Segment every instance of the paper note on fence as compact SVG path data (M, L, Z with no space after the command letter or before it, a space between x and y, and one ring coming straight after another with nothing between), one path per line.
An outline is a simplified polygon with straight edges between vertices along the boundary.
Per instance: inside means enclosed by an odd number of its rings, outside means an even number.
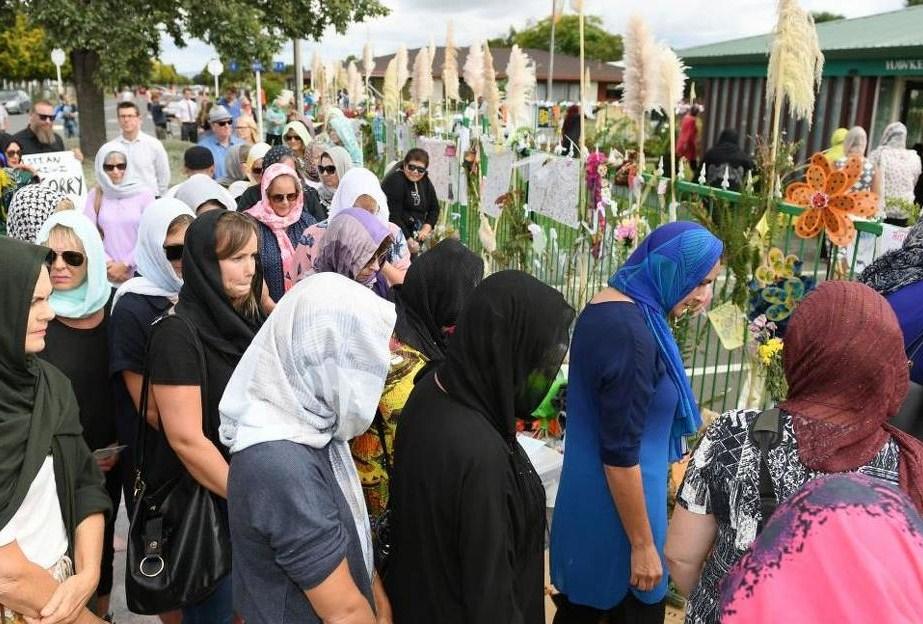
M746 325L746 318L742 311L732 302L727 302L714 308L708 312L709 320L724 348L730 351L741 347L744 343L744 336Z
M71 151L62 151L47 153L26 155L22 157L23 162L34 167L38 173L42 185L63 192L73 201L78 210L82 209L85 198L88 192L82 166Z
M457 163L455 143L448 141L427 137L419 137L418 146L426 151L429 157L428 176L434 186L438 200L445 201L450 200L450 183L453 189L452 194L453 202L457 197Z
M577 208L579 196L579 160L565 157L549 157L542 165L533 164L530 168L528 203L530 210L549 217L560 223L575 228L579 227Z
M487 174L483 181L481 200L481 210L490 216L495 218L499 217L500 209L496 202L501 197L509 192L514 154L509 149L488 145L483 148L487 161Z

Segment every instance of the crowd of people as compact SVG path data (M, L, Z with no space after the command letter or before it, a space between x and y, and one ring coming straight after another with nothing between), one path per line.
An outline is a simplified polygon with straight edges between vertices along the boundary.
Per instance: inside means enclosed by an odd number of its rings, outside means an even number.
M94 155L95 184L82 207L42 185L15 159L25 153L64 147L49 125L49 102L37 102L27 129L3 143L7 161L23 178L11 195L1 249L0 376L0 622L111 622L115 514L123 502L130 517L125 592L130 608L171 624L321 622L363 623L545 622L546 541L558 623L663 623L669 580L688 598L687 623L751 622L782 609L844 622L858 613L887 613L887 622L913 622L923 610L923 443L888 423L904 403L910 382L923 377L923 223L912 229L903 248L879 258L857 282L825 281L796 308L787 330L783 360L789 395L775 410L732 409L705 428L670 322L708 310L724 253L724 243L698 223L680 221L655 228L582 311L574 310L558 291L521 271L485 274L484 260L455 239L433 240L440 211L424 150L413 148L380 179L365 167L353 125L335 109L320 126L305 118L268 121L270 142L256 141L249 103L232 93L206 110L187 93L178 110L184 138L196 143L184 152L185 181L172 185L163 145L140 130L141 110L130 100L117 105L120 134ZM568 380L563 468L549 535L544 487L516 433L545 398L566 359ZM862 128L841 132L842 146L828 156L837 166L854 153L864 157L861 183L898 197L917 181L900 124L887 127L880 147L867 157ZM701 157L707 167L752 167L734 132L723 132L720 143ZM669 520L668 466L691 456ZM750 437L755 425L770 422L777 438L770 449ZM874 567L876 586L861 585L854 570ZM817 599L846 614L828 618ZM805 591L805 577L828 594ZM691 455L685 440L700 433Z

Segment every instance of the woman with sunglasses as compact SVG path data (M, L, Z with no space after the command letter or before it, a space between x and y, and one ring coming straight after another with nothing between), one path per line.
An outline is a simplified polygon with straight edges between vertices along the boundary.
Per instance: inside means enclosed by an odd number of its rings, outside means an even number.
M356 207L344 210L331 219L325 235L319 246L312 270L308 274L327 272L338 273L370 288L379 296L387 299L390 288L382 270L387 263L388 255L393 242L387 227L367 209Z
M115 148L103 146L96 155L95 162L96 186L89 192L83 212L99 230L103 238L108 278L112 284L119 285L131 278L135 271L134 247L137 240L138 226L143 212L154 200L154 192L133 176L126 155Z
M330 205L340 183L344 176L353 166L349 154L343 147L333 146L325 149L321 154L317 168L321 185L317 190L323 210L329 215Z
M40 357L58 368L70 381L76 397L83 437L105 477L105 486L113 509L118 509L121 497L122 479L116 428L113 396L109 379L108 329L110 312L109 305L112 291L107 279L103 243L97 230L85 216L73 210L53 214L38 233L38 243L51 249L46 260L53 290L49 300L56 317L48 323L46 334L47 345ZM110 514L105 523L101 565L98 585L95 590L97 615L104 616L109 612L110 596L113 584L113 543L115 514Z
M308 179L308 162L310 155L309 147L313 140L307 126L301 121L296 119L290 122L285 126L283 134L283 144L291 149L295 158L296 168L303 181Z
M36 170L31 166L22 161L22 145L11 136L7 135L0 139L0 166L2 170L10 179L10 184L4 187L0 202L0 233L5 233L5 227L9 206L14 193L28 184L39 181Z
M299 175L291 166L277 163L265 170L261 179L262 200L246 213L258 220L260 236L260 256L262 268L271 299L277 302L294 283L294 262L295 246L307 227L312 225L317 221L304 207L305 199Z
M382 188L387 196L392 220L401 228L408 241L412 253L418 253L423 243L429 239L438 220L440 207L434 186L426 174L430 156L424 149L414 148L407 152L403 160L386 175L382 182Z

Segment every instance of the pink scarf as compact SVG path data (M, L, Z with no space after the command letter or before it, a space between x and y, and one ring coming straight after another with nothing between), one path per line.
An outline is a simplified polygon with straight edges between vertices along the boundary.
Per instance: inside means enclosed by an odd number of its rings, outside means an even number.
M293 285L292 274L295 256L295 249L287 233L287 228L301 219L304 201L303 193L298 175L292 168L285 164L277 163L270 166L263 174L261 181L261 201L245 212L270 228L275 236L280 249L286 292ZM277 215L270 205L269 196L269 188L276 178L287 174L295 181L298 192L298 197L290 212L285 217Z

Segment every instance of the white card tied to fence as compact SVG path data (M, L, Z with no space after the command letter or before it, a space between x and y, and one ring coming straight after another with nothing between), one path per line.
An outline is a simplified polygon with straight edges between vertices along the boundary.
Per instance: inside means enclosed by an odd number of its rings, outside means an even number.
M530 168L528 203L530 210L551 218L556 221L574 228L579 228L577 205L579 197L579 169L580 163L578 159L563 157L549 157L542 165L533 164Z
M482 181L481 192L481 210L490 216L495 218L499 217L501 210L496 201L509 192L514 154L508 148L492 145L485 145L483 149L487 162L487 173Z
M418 137L418 147L426 151L429 157L428 175L435 189L437 197L440 201L458 200L458 190L460 177L458 171L455 143L430 137Z
M84 199L88 192L82 166L71 151L63 151L39 154L24 155L21 160L35 168L41 180L42 185L61 191L74 201L77 208L82 209Z

